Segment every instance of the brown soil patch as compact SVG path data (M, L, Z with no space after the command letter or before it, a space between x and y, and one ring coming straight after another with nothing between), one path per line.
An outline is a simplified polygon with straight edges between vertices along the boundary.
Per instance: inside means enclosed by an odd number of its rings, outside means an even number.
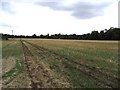
M63 87L68 87L69 85L69 83L64 83L60 80L55 78L52 71L48 65L42 62L40 62L38 63L36 59L32 54L28 48L25 44L25 43L22 42L23 49L25 58L25 62L29 77L31 81L31 87L34 88L54 88L58 87L56 88L60 87L58 88Z
M5 88L30 88L30 80L26 72L20 74L15 78L8 84L3 86Z
M14 67L16 63L15 58L13 57L9 57L4 59L3 57L2 62L2 74L4 74L13 68L14 68Z
M65 87L63 88L67 87L66 88L70 87L70 85L66 80L65 82L65 78L61 77L62 78L56 78L54 71L50 69L49 65L46 64L48 63L41 62L41 64L38 64L43 67L43 71L41 70L42 71L41 76L42 77L38 77L42 79L40 80L44 82L41 83L44 83L42 84L46 86L43 86L47 88L52 87L60 87L58 88ZM52 85L52 86L51 87L51 85Z

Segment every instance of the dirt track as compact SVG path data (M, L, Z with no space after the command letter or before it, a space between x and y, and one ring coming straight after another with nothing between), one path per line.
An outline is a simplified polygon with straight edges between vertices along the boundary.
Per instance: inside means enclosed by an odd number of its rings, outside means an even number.
M54 52L42 47L32 43L24 41L25 42L36 48L36 50L44 59L45 57L45 53L49 53L50 56L54 56L56 57L57 55L57 60L62 60L62 65L63 63L65 67L70 67L66 69L68 69L72 68L78 70L88 76L93 78L97 85L103 86L105 87L114 88L118 87L118 79L115 75L114 77L113 75L103 71L100 69L94 67L90 67L84 63L79 62L79 63L72 60L69 60L68 58L61 56ZM83 86L84 88L84 85L80 85ZM71 65L74 64L73 66Z
M40 88L50 88L57 87L61 87L61 85L65 87L68 87L68 84L67 86L64 84L59 83L59 80L57 80L53 77L48 68L45 67L47 67L44 63L40 62L42 63L38 63L37 64L36 59L32 54L31 52L25 44L26 42L21 41L23 49L25 59L25 63L29 77L31 81L31 88L35 88L33 89Z

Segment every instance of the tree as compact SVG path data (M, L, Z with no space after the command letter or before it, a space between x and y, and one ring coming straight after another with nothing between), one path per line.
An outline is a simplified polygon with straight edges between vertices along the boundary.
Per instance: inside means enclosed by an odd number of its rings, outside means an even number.
M98 39L102 40L105 39L105 34L103 29L102 32L101 30L98 36Z
M92 33L91 33L89 38L92 40L97 40L98 38L99 32L97 31L92 31Z
M9 35L5 34L1 34L2 41L3 40L10 40L8 39Z
M36 34L33 34L32 37L35 38L36 38Z
M113 27L109 29L106 33L105 39L110 40L120 40L120 28L113 28Z

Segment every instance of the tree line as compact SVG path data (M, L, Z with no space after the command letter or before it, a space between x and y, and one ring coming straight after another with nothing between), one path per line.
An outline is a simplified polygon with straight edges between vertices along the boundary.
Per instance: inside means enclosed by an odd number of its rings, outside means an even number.
M36 38L51 39L67 39L82 40L120 40L120 28L116 28L112 27L109 29L101 30L100 32L96 31L91 31L93 32L85 34L81 35L71 34L70 35L64 34L59 34L61 33L52 35L46 34L48 35L42 35L42 34L38 36L35 34L34 34L31 36L20 35L16 35L2 34L2 38L6 40L8 40L8 38Z

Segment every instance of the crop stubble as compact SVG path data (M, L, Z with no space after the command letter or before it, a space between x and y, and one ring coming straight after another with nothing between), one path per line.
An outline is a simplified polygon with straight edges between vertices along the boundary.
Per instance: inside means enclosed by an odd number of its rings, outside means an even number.
M99 85L111 88L117 88L118 86L118 79L120 79L116 76L113 76L112 74L105 72L95 67L89 67L89 65L84 64L86 63L79 62L79 63L73 60L70 60L66 57L61 56L56 53L45 48L29 42L25 41L27 43L36 48L36 52L37 51L41 54L40 52L45 53L49 53L49 55L56 56L57 56L57 60L65 60L61 62L67 67L71 68L76 69L88 76L92 77L96 83L98 85ZM42 54L43 58L45 57L45 54ZM76 64L72 66L68 64ZM80 86L84 87L86 86L82 85Z
M56 88L54 87L60 87L60 83L56 80L55 81L55 77L54 79L53 77L49 72L46 68L45 70L45 67L43 63L41 62L42 63L37 63L34 56L33 56L31 52L28 48L27 45L24 44L27 42L21 41L23 49L25 59L25 63L28 73L29 77L31 81L31 88L36 88L34 89L39 88L54 88L52 87Z

